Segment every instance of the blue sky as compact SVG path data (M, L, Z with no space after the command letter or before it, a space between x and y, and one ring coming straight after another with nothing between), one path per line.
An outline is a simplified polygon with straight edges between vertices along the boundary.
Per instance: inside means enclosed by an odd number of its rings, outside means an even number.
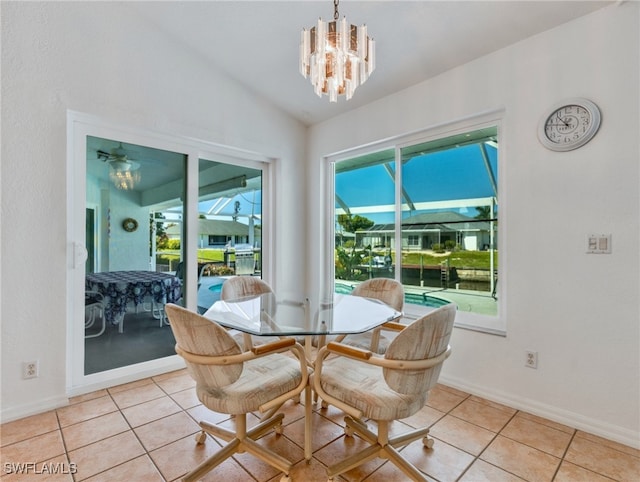
M483 159L479 143L413 157L403 164L403 187L414 203L475 198L492 197L494 193ZM393 181L381 163L370 167L338 173L335 182L337 195L350 207L357 207L377 205L393 205L395 195ZM498 150L494 145L485 144L487 153L492 170L497 182L497 172ZM360 214L378 223L393 222L393 213ZM457 211L473 218L477 213L476 209L457 209ZM391 162L391 168L395 172L395 163ZM415 214L424 210L411 213ZM336 208L340 207L336 202Z

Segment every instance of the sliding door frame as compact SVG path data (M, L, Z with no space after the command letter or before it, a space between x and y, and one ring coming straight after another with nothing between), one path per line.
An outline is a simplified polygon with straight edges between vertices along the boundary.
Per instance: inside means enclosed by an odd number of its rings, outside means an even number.
M274 243L273 236L274 184L272 163L276 160L262 154L225 146L210 142L126 126L98 117L74 111L67 111L67 216L66 323L67 337L66 362L67 396L73 396L163 373L185 367L183 360L176 355L88 375L84 374L84 296L85 262L87 253L85 245L86 169L87 136L115 139L128 143L142 145L183 154L187 157L185 177L187 186L184 204L184 258L186 265L197 266L198 213L198 159L221 159L225 162L261 169L263 177L262 241L263 267L262 277L272 283ZM189 308L195 310L197 295L197 277L191 276L184 281Z

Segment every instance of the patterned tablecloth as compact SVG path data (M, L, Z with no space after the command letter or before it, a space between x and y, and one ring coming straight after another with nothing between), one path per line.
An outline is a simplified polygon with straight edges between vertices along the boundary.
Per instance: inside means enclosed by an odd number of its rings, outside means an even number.
M179 278L169 273L146 271L115 271L86 274L85 291L95 291L100 293L104 296L105 310L104 314L106 321L113 324L120 323L127 310L128 303L132 301L137 308L145 299L162 305L176 301L181 297L182 283Z

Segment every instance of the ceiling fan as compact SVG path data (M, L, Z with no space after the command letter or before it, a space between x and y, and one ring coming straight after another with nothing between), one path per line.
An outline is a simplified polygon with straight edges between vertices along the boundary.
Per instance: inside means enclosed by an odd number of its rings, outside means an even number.
M117 189L125 190L129 190L134 188L141 178L139 170L141 164L133 160L129 159L123 147L121 141L117 147L108 152L101 150L96 151L98 159L108 164L109 168L109 176Z

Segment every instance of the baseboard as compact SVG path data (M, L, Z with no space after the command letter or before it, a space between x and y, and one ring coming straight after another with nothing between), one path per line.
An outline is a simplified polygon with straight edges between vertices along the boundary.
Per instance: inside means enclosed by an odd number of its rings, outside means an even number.
M611 440L636 449L640 449L640 433L618 426L610 424L572 412L500 391L488 390L484 387L468 383L467 381L453 377L448 377L441 375L439 381L443 384L459 390L539 416L567 426Z
M32 403L23 404L18 407L12 407L6 410L2 410L0 413L0 420L5 423L52 410L66 406L69 402L69 398L61 396L38 400Z
M181 369L185 367L184 361L176 355L172 356L150 361L86 376L79 385L67 387L67 396L73 397L127 383Z
M40 399L32 403L23 404L18 407L12 407L0 411L0 420L4 423L39 414L69 405L69 398L103 389L166 373L184 368L184 361L176 355L162 359L155 360L141 364L122 368L87 376L81 385L67 387L67 396L58 396L45 399Z

